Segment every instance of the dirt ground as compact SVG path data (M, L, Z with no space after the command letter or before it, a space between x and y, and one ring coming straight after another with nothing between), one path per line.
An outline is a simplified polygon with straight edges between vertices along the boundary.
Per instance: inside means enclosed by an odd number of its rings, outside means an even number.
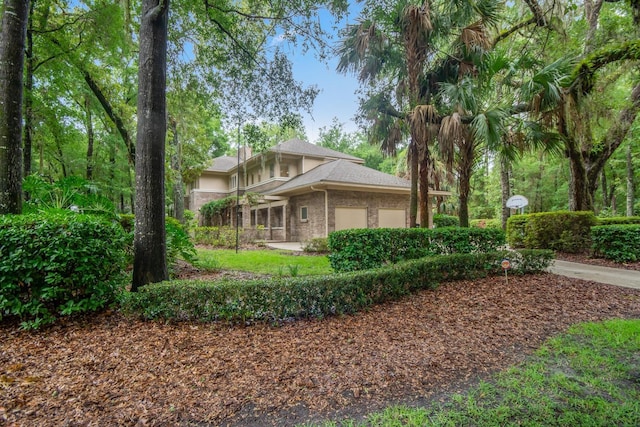
M562 277L546 273L541 275L452 282L355 315L299 321L277 326L265 324L239 326L189 323L167 324L126 319L116 312L68 321L38 332L24 332L11 325L0 326L0 423L8 426L115 425L251 426L292 425L312 420L355 418L393 403L420 404L446 399L451 393L461 391L494 372L524 360L549 337L578 322L640 317L640 291Z

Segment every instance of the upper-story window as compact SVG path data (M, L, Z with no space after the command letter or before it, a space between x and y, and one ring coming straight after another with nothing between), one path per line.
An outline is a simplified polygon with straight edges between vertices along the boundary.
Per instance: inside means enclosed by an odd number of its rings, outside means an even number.
M275 166L272 162L269 166L269 177L272 178L275 176Z
M285 163L281 163L280 166L280 177L289 177L289 165Z

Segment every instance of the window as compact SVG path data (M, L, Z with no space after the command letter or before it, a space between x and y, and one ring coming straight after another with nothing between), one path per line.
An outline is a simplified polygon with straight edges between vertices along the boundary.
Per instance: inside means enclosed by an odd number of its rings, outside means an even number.
M273 163L269 165L269 177L272 178L275 176L275 170L274 165Z
M281 163L280 166L280 177L289 177L289 166L290 165Z
M230 188L236 188L237 178L237 177L238 176L234 175L230 177Z
M308 207L306 206L304 206L300 208L300 221L303 222L307 222L308 220Z

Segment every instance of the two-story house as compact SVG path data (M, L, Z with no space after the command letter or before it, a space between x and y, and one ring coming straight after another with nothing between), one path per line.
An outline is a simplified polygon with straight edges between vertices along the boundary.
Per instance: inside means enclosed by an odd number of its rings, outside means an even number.
M315 237L325 237L332 231L350 228L407 227L409 223L409 203L410 181L364 167L362 159L292 138L254 156L246 149L241 150L239 156L225 156L214 159L211 167L207 168L188 188L188 208L196 212L207 202L236 194L253 193L260 195L257 205L243 204L239 217L240 225L245 228L264 226L268 240L291 241L305 241Z

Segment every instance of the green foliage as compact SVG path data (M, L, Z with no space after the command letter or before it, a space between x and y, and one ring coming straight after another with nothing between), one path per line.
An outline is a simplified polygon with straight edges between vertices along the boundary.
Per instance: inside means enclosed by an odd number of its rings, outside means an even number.
M329 275L286 278L282 277L268 278L241 282L228 280L215 282L195 281L178 281L147 285L138 292L126 294L122 301L122 309L127 314L149 319L208 322L222 320L234 322L261 321L275 321L353 313L379 303L394 300L421 289L435 289L440 282L503 274L499 262L506 257L518 259L518 255L508 252L493 252L478 254L457 254L412 260L378 269ZM533 251L512 269L515 274L535 270L533 264L526 264L537 257ZM538 252L546 258L550 252ZM545 264L537 261L539 266Z
M196 256L196 251L193 243L185 228L177 219L170 217L166 217L165 220L166 238L167 250L167 261L170 266L175 265L179 257L191 263L195 262Z
M330 252L328 244L328 238L313 238L306 242L303 247L303 252L314 253L328 253Z
M640 216L633 216L631 217L617 217L597 218L597 225L600 226L614 225L631 224L640 224Z
M524 247L524 243L526 234L526 226L528 218L528 215L516 215L511 217L507 220L506 239L508 244L513 248L519 248Z
M435 214L433 217L433 221L434 227L438 228L445 227L456 227L460 226L459 217L443 214Z
M174 267L178 259L181 258L191 263L195 262L197 256L194 245L187 231L186 226L182 224L174 218L170 217L165 217L165 223L167 254L167 262L170 269ZM129 254L133 253L133 244L135 221L135 216L130 214L122 214L117 217L122 227L129 235Z
M470 221L470 226L472 227L483 228L502 228L502 224L501 219L492 218L490 219L475 219Z
M78 212L106 215L112 218L115 214L115 207L109 199L101 195L97 185L78 176L70 176L53 183L48 182L38 175L31 175L24 178L23 190L30 194L30 198L24 203L24 213L33 213L56 209L72 209Z
M113 301L116 295L124 286L124 273L126 265L125 249L128 238L118 223L95 216L59 211L35 215L31 214L16 216L0 216L0 319L4 316L14 316L22 319L24 328L35 328L54 321L57 316L98 310Z
M236 196L229 196L218 200L211 201L205 204L200 208L200 212L204 220L204 224L211 225L215 224L220 225L224 225L223 217L228 214L230 210L236 203Z
M416 228L412 229L354 229L337 231L330 234L328 241L331 252L329 256L331 264L335 271L339 272L370 269L379 267L383 265L426 256L459 253L482 253L496 250L506 241L502 229L489 229L446 227L433 229Z
M619 262L634 262L640 260L640 224L626 224L622 225L615 225L595 226L591 228L591 232L592 248L596 256L599 256Z
M589 211L574 212L564 211L557 211L514 216L509 218L507 225L507 231L508 243L513 247L521 247L541 249L549 249L572 253L582 252L590 246L590 228L597 222L593 213Z
M206 227L195 227L194 232L194 238L195 244L202 245L210 245L215 247L228 248L234 248L236 244L236 229L228 226L212 227L204 226ZM240 228L238 231L240 235L239 238L242 238L244 234L244 229Z

